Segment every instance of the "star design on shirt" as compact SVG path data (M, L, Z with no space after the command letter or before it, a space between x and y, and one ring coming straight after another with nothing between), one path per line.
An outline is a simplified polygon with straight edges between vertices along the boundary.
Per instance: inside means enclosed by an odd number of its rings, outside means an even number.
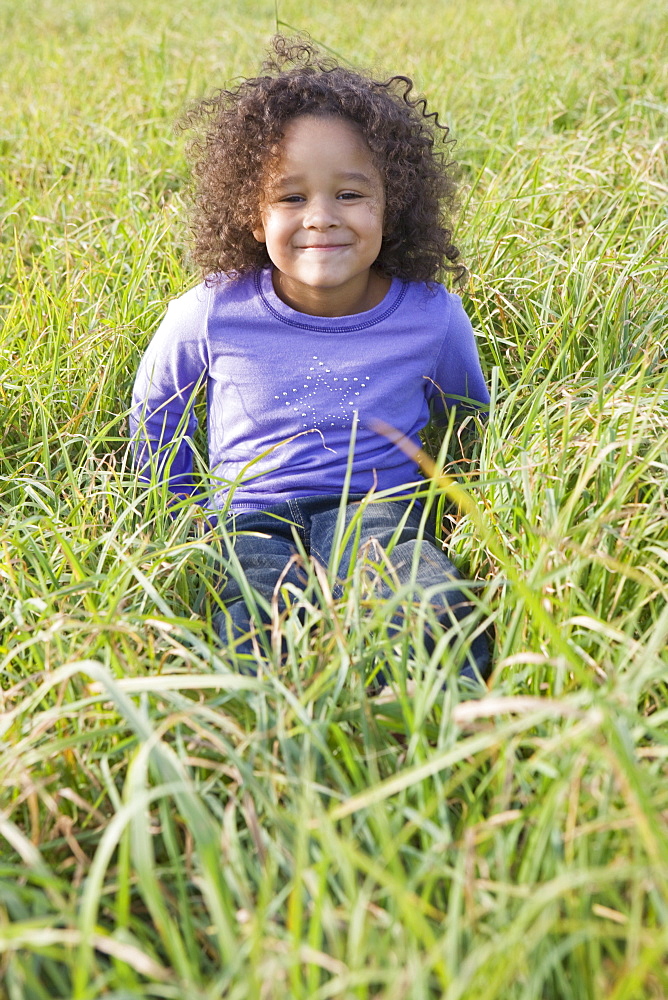
M359 406L359 398L368 385L371 378L367 375L346 375L334 374L330 366L315 354L307 371L298 385L275 395L275 399L284 403L287 413L305 429L316 429L322 431L344 425L350 425L355 411Z

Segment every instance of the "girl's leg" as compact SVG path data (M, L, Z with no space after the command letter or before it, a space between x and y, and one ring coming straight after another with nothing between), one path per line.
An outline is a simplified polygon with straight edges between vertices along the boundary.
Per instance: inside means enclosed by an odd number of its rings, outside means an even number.
M237 653L253 655L254 639L259 625L269 623L270 617L263 605L276 600L279 611L284 610L285 604L279 589L284 583L303 590L307 578L300 567L300 560L294 542L293 530L303 537L303 526L293 519L290 506L286 503L273 506L268 510L232 514L226 526L227 532L223 539L223 545L226 550L226 576L219 593L226 607L213 617L214 627L223 641L232 643Z
M461 575L442 550L437 540L429 533L420 531L421 509L399 501L366 503L357 525L338 560L338 577L343 580L349 575L351 560L357 544L356 558L365 558L380 567L391 563L391 571L378 574L378 593L380 598L388 598L393 594L392 576L401 587L414 582L414 600L420 600L425 591L429 591L431 604L445 630L474 611L471 602L458 585ZM311 553L327 566L329 561L332 542L335 536L336 510L313 516L311 527ZM487 677L490 671L490 656L486 635L480 634L471 643L467 660L460 668L460 675ZM346 528L359 512L359 504L353 503L346 509ZM425 635L426 646L433 648L433 636ZM399 619L393 622L398 627L403 622Z

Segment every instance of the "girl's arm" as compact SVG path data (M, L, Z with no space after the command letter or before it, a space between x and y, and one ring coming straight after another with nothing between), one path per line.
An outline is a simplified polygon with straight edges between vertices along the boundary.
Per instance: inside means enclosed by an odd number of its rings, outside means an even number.
M428 396L436 414L443 414L446 408L455 405L470 408L486 408L490 400L489 392L482 372L476 343L471 323L458 296L448 293L448 327L432 375L432 384L428 391Z
M206 378L208 370L206 343L206 326L209 289L199 286L170 304L167 313L142 359L135 382L129 422L130 433L133 441L134 459L141 480L149 482L155 477L159 480L167 480L169 488L174 493L191 495L194 488L192 438L197 425L194 409L195 396Z

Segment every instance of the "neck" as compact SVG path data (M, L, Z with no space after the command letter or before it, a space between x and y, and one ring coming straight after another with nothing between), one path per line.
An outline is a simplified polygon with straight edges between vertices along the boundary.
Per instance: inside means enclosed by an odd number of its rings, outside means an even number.
M313 287L296 282L274 268L272 274L274 291L281 300L295 310L310 315L326 317L335 317L352 315L372 309L382 301L390 287L391 279L372 270L342 287L332 289Z

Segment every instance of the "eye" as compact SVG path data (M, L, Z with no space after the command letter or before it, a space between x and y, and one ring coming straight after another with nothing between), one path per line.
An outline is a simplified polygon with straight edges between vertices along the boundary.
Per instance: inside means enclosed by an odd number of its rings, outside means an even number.
M293 195L288 195L280 198L280 202L290 204L303 202L304 198L300 195L295 194Z
M351 191L347 191L339 194L337 197L342 200L355 200L363 197L360 193Z

